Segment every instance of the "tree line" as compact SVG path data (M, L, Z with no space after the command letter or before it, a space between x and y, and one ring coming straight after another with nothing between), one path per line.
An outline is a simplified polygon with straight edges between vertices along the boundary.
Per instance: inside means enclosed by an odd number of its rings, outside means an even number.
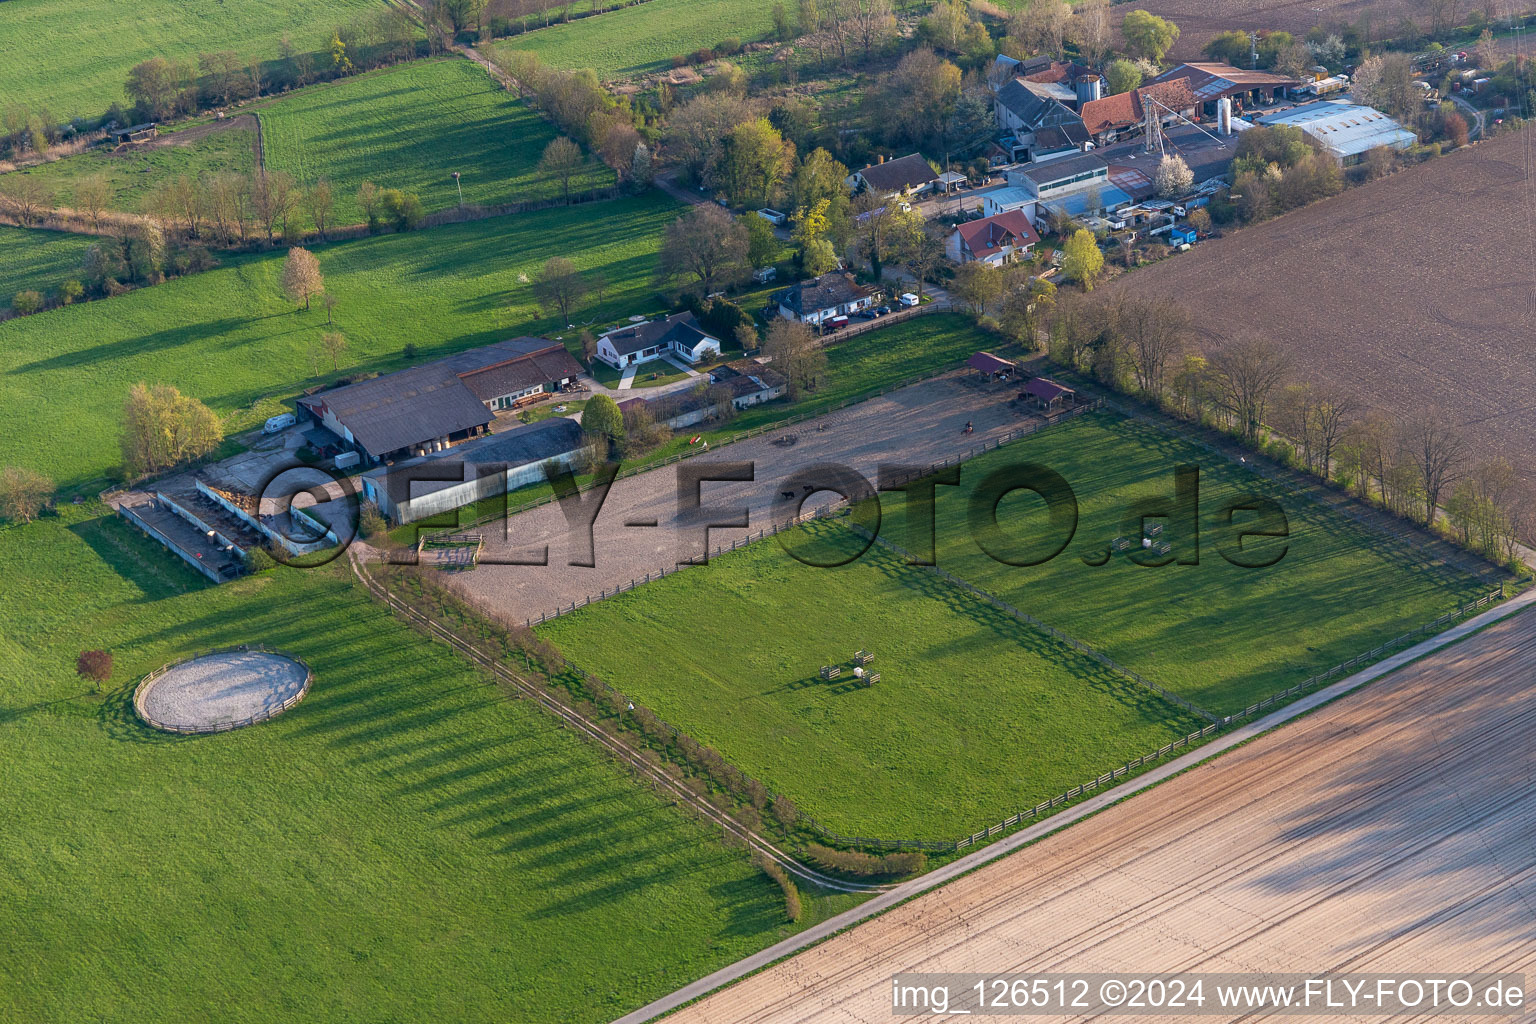
M1016 292L1015 316L1000 316L995 328L1030 348L1044 347L1055 362L1187 420L1227 432L1257 450L1453 540L1493 561L1518 562L1520 544L1536 527L1536 497L1504 458L1478 458L1444 411L1433 408L1369 409L1343 383L1297 379L1293 363L1280 346L1259 335L1241 337L1205 351L1195 344L1190 312L1175 300L1067 292L1049 294Z

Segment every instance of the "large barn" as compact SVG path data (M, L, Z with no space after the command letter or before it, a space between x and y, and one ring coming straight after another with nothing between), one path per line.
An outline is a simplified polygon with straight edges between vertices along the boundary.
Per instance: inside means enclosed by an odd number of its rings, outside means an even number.
M582 368L561 344L543 338L521 337L456 354L419 366L300 398L297 410L337 437L336 447L358 452L370 464L432 453L484 433L495 420L495 411L513 408L535 396L559 390L576 380Z

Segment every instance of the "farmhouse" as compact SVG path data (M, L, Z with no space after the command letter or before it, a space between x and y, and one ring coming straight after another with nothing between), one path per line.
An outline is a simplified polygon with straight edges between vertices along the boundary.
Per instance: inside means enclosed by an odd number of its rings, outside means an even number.
M641 408L648 410L655 421L674 429L680 429L698 424L716 417L726 401L739 410L777 399L787 394L787 378L756 359L748 358L720 365L709 371L709 382L681 392L675 392L653 399L633 398L620 403L620 410L628 417Z
M703 331L693 313L683 312L644 323L626 326L606 333L597 340L596 356L615 368L623 368L672 355L692 364L709 357L718 356L722 348L721 342Z
M1239 112L1246 107L1267 105L1274 102L1278 94L1301 87L1305 83L1299 79L1264 71L1244 70L1220 62L1202 62L1181 64L1157 76L1148 85L1182 82L1189 91L1199 114L1208 117L1216 116L1218 102L1223 98L1231 99Z
M1343 168L1360 163L1371 149L1382 146L1397 150L1405 150L1416 144L1419 139L1415 133L1375 108L1339 101L1317 101L1278 114L1257 119L1263 125L1289 125L1299 128L1314 146L1328 155Z
M367 471L361 479L364 498L376 503L381 512L395 523L407 523L454 509L545 479L546 467L569 468L585 443L579 422L565 417L553 417L505 432L481 437L445 450Z
M981 262L991 265L1002 265L1028 253L1040 238L1026 213L1021 209L960 224L953 229L946 238L946 251L949 258L957 263L970 262Z
M773 293L771 299L778 307L779 315L785 318L818 325L825 320L874 305L877 289L856 283L851 274L844 271L833 271L814 279L800 282L786 289Z
M493 410L514 408L571 384L582 370L561 344L540 338L522 337L456 354L424 365L299 398L297 411L337 437L336 447L357 451L368 464L426 454L483 434L495 418Z
M940 177L920 154L913 153L887 161L882 156L879 162L856 171L846 179L848 185L855 190L865 189L888 199L921 193L932 188Z

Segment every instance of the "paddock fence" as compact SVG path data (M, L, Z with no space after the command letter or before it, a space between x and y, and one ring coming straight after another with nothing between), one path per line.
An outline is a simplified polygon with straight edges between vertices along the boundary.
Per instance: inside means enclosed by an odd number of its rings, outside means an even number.
M264 722L294 707L307 695L313 681L313 672L307 661L287 652L256 643L229 646L205 650L154 670L144 676L135 689L133 700L136 713L145 723L158 730L180 734L199 734L223 732ZM299 690L280 704L243 719L193 727L173 725L161 722L153 717L144 706L143 699L152 684L174 669L201 658L225 654L249 652L271 654L293 661L305 669L305 678Z

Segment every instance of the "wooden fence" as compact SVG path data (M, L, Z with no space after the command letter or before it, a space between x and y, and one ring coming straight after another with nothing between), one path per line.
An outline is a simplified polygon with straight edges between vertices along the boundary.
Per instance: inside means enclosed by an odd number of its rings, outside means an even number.
M205 650L171 664L152 671L144 676L136 687L133 700L136 713L147 724L162 731L183 734L199 734L223 732L259 723L277 716L297 705L307 695L313 680L313 671L305 660L291 654L260 644L245 644ZM152 684L172 670L195 660L216 655L249 652L272 654L295 662L305 669L305 678L298 692L281 703L244 719L204 726L178 726L157 721L144 707L143 698Z

